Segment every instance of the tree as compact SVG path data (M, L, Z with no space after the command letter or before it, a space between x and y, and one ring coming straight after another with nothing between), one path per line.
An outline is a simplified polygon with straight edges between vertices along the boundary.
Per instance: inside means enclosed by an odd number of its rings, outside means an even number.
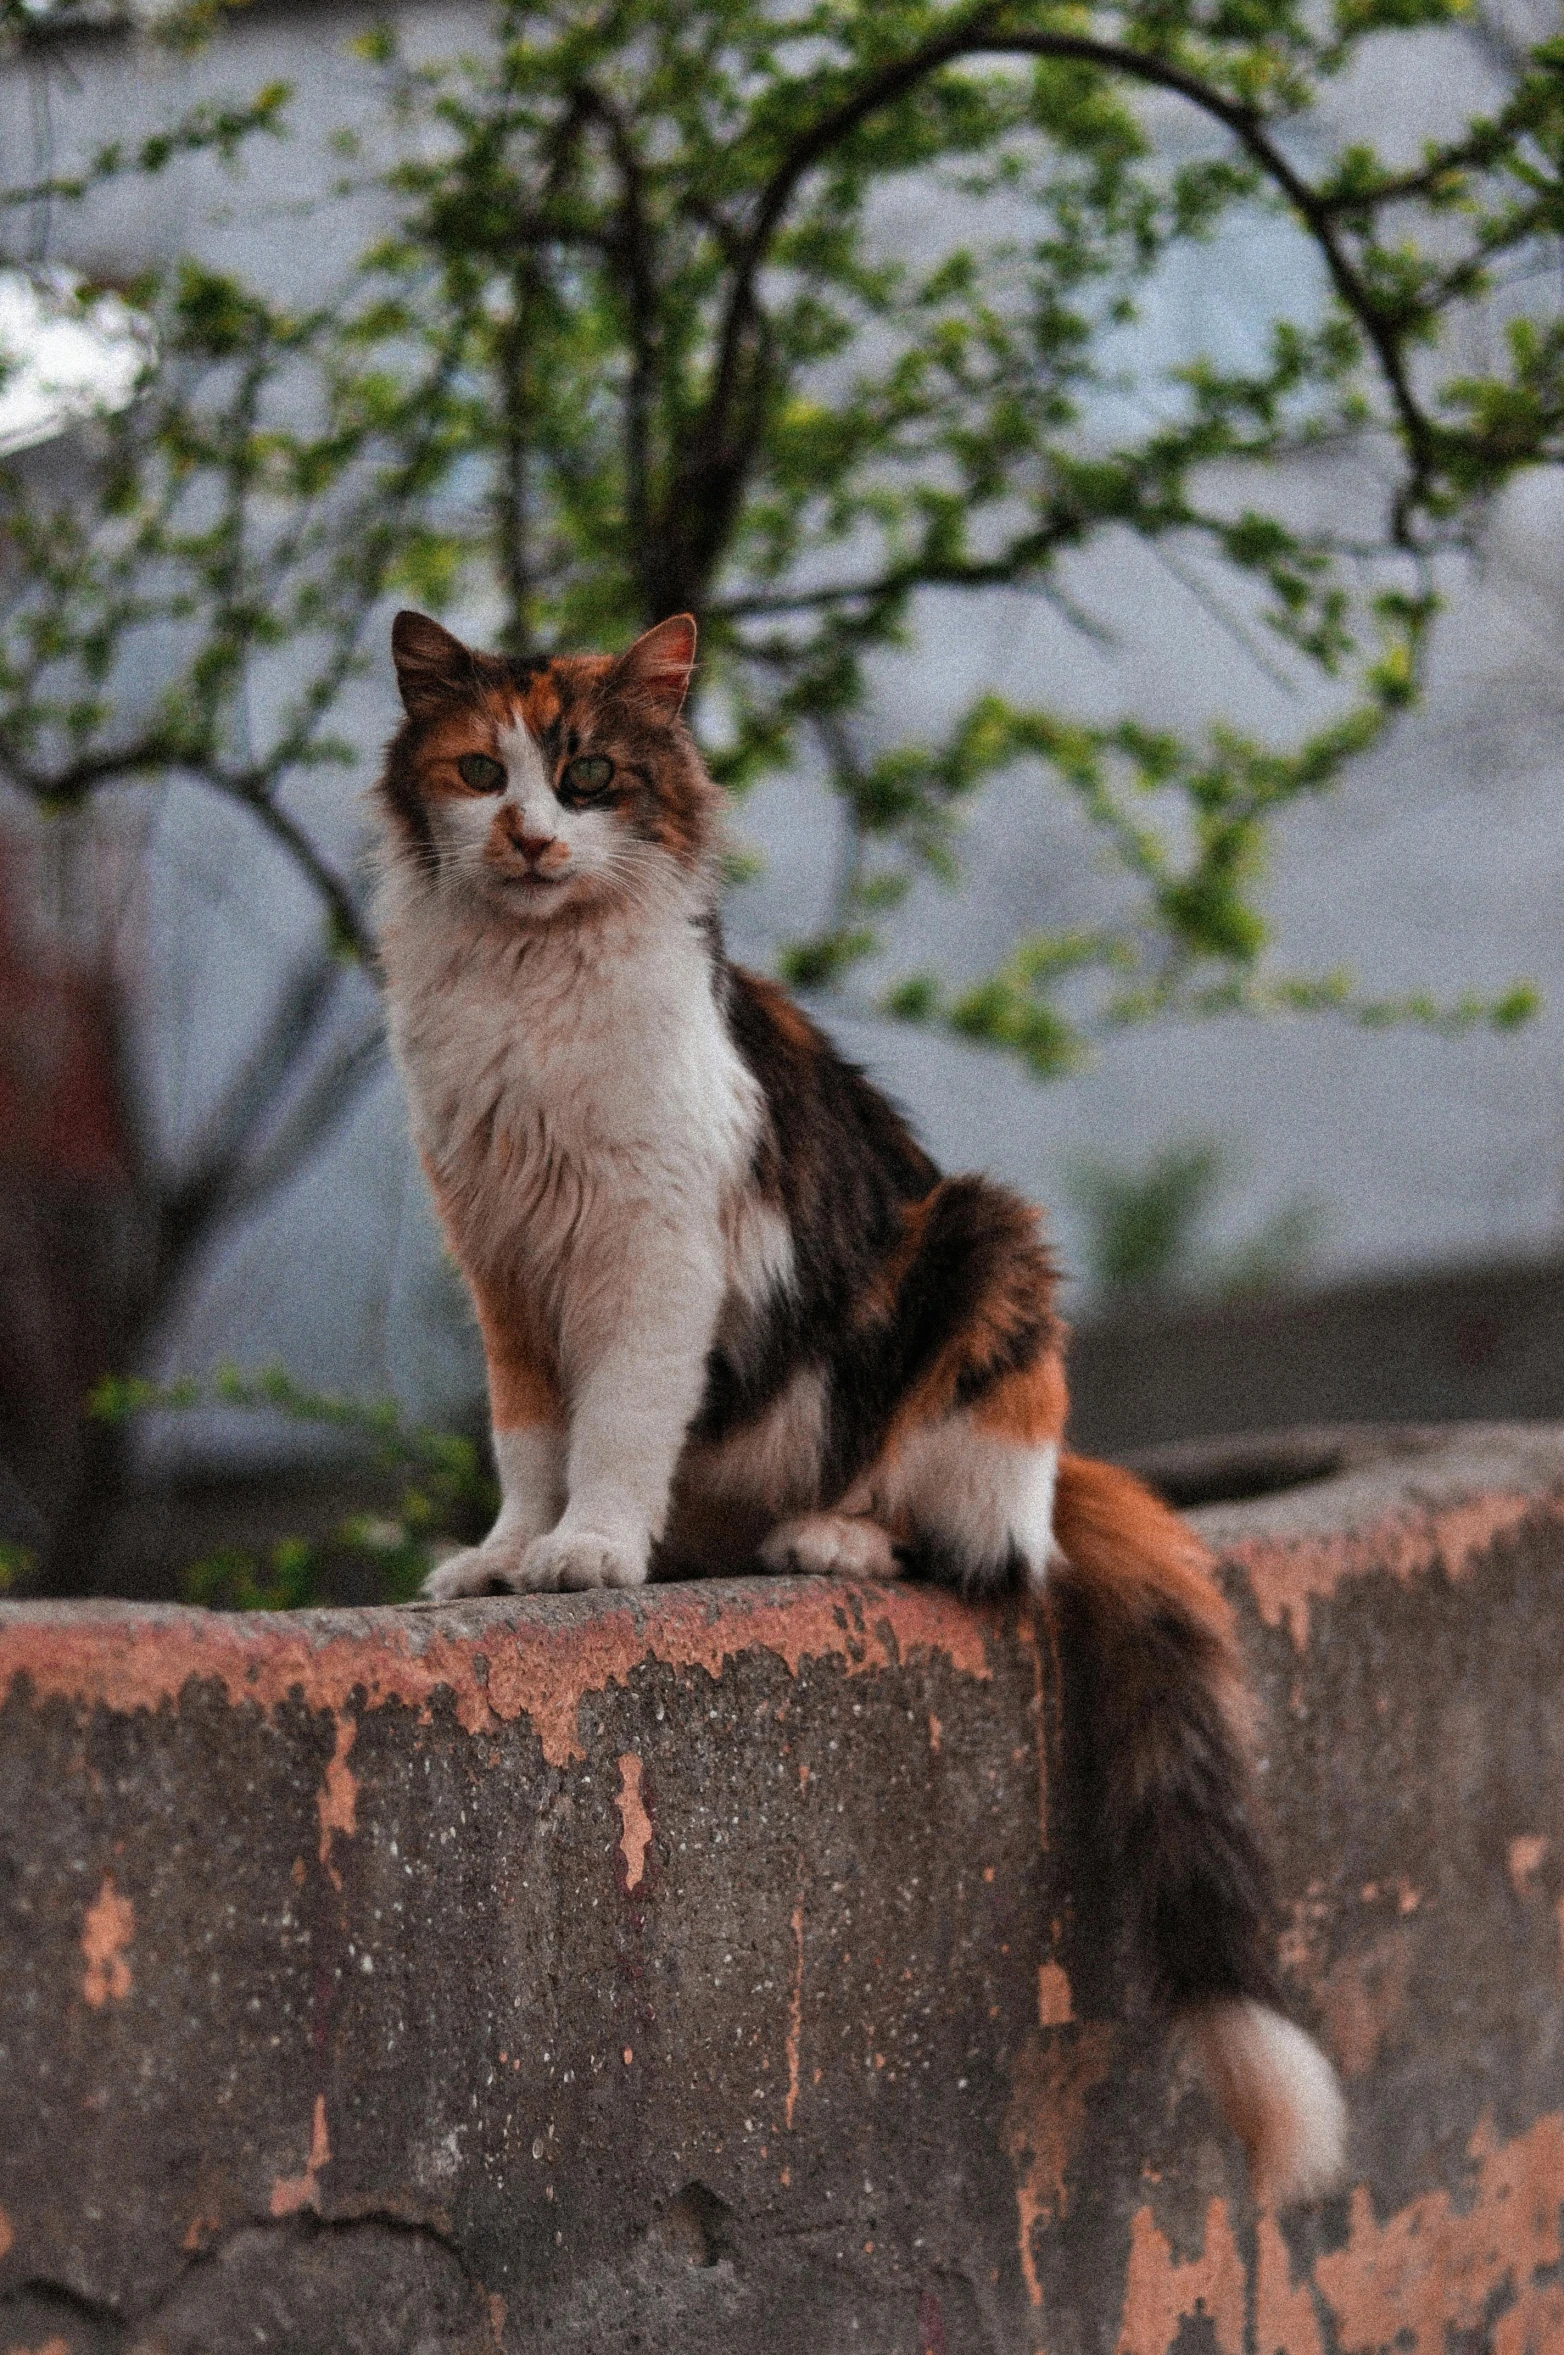
M141 397L76 437L75 463L22 459L0 488L0 770L43 810L79 810L113 787L183 778L235 805L293 861L325 913L332 952L363 957L367 932L350 874L299 814L300 779L358 757L338 714L392 598L486 603L505 647L615 643L673 610L698 616L705 659L695 725L731 787L815 756L841 800L845 847L831 906L787 958L794 979L825 988L863 959L916 872L955 875L959 816L987 781L1020 762L1074 803L1124 880L1113 921L1026 936L980 984L952 995L936 974L903 973L885 1004L1016 1054L1043 1077L1072 1067L1108 1029L1174 1011L1314 1010L1451 1027L1523 1020L1530 995L1365 1002L1345 973L1293 973L1275 961L1261 895L1267 840L1292 806L1329 788L1418 691L1443 564L1471 546L1495 492L1564 449L1564 331L1550 293L1564 226L1564 42L1509 50L1456 0L1137 0L1086 10L1039 0L604 0L596 8L497 0L479 53L437 65L409 61L390 27L360 44L367 106L341 141L340 198L374 198L382 225L348 277L301 311L188 259L126 290L151 324ZM1204 738L981 696L938 741L894 742L874 708L874 658L916 635L926 591L976 600L1019 588L1066 603L1060 563L1108 531L1199 559L1235 629L1332 682L1330 716L1283 746L1219 725ZM1131 432L1112 394L1123 334L1171 254L1231 223L1276 218L1312 260L1303 298L1248 369L1198 361L1142 387L1147 421ZM1495 105L1404 164L1331 134L1330 85L1374 53L1389 88L1396 46L1470 23L1503 87ZM287 92L278 86L4 192L17 233L129 176L242 158L287 128ZM1351 531L1300 526L1289 501L1299 470L1366 453L1382 488ZM902 183L941 192L916 259L879 225L886 190ZM1485 369L1450 358L1476 317L1500 330ZM43 39L33 10L10 0L12 42Z

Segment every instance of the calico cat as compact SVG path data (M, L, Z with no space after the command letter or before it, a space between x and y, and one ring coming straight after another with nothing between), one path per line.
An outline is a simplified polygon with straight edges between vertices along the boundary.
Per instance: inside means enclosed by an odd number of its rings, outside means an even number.
M1340 2173L1345 2114L1329 2063L1278 2007L1264 1856L1249 1816L1247 1711L1230 1614L1196 1534L1126 1473L1061 1452L1067 1400L1054 1268L1027 1203L979 1176L943 1178L894 1110L777 986L728 962L717 919L720 798L679 715L695 660L695 624L681 616L648 631L623 655L512 660L471 650L429 618L401 613L391 643L405 712L377 791L384 843L381 938L393 1038L429 1183L483 1333L503 1504L490 1536L432 1573L430 1595L613 1586L737 1566L882 1578L910 1569L971 1591L1052 1586L1083 1640L1104 1845L1133 1902L1141 1945L1167 2004L1185 2018L1259 2187L1275 2201L1320 2194Z

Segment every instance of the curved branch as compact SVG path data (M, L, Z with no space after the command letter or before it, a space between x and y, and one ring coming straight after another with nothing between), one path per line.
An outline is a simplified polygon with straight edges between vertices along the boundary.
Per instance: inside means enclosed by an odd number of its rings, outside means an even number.
M1259 110L1227 96L1186 69L1150 54L1084 35L1032 31L1003 24L1001 7L988 4L965 14L937 38L872 73L855 91L804 133L774 170L758 197L740 255L719 341L719 357L699 436L707 459L726 446L745 346L759 318L756 281L801 180L876 113L906 96L931 74L964 58L1022 56L1086 64L1180 96L1227 129L1285 198L1320 250L1338 297L1357 320L1374 353L1409 448L1413 478L1396 500L1393 533L1398 545L1410 545L1409 512L1434 470L1435 431L1416 400L1395 328L1350 259L1335 222L1353 207L1322 195L1292 166Z
M1072 518L1024 536L998 557L965 561L912 559L870 579L789 592L761 593L708 602L704 610L710 619L732 620L757 619L825 609L844 603L882 604L921 587L975 588L1018 584L1032 566L1045 562L1057 548L1068 544L1078 531L1077 519Z

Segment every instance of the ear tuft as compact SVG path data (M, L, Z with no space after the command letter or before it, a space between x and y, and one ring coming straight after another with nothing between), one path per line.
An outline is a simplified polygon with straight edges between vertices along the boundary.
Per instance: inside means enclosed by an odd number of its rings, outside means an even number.
M421 718L472 688L475 663L469 648L432 618L406 609L395 616L391 637L392 653L403 703L410 715Z
M641 635L615 665L611 681L615 689L635 696L670 714L677 712L685 699L695 658L697 627L691 615L672 616Z

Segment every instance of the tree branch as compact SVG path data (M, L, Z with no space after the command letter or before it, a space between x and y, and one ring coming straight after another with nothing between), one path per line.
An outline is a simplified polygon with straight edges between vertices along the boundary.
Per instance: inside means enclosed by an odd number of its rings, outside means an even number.
M756 201L736 267L719 341L713 384L696 436L701 462L710 467L729 452L743 352L760 316L756 287L772 243L802 180L876 113L906 96L933 73L966 58L1024 56L1085 64L1178 95L1226 128L1282 194L1319 248L1339 299L1356 319L1375 355L1408 447L1413 476L1394 502L1393 536L1399 546L1411 546L1410 513L1433 473L1436 434L1417 402L1395 328L1354 266L1337 231L1337 216L1352 209L1338 198L1325 198L1296 170L1275 140L1263 115L1168 60L1088 36L1002 26L1002 8L988 4L966 13L938 36L903 58L888 62L802 134L774 169Z

